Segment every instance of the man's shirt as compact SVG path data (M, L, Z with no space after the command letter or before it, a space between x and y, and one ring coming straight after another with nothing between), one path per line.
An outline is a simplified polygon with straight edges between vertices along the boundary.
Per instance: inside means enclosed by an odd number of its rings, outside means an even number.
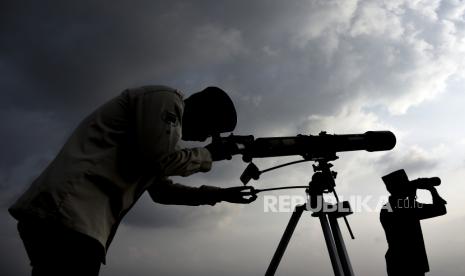
M167 204L185 204L189 205L216 204L217 200L210 196L213 187L204 186L197 188L172 183L167 177L176 175L187 176L200 171L205 172L210 170L212 161L209 151L203 148L180 149L177 145L181 135L182 117L184 106L183 97L177 90L162 86L147 86L125 91L99 108L82 121L69 138L57 156L9 210L16 219L40 219L57 221L69 228L89 236L99 241L103 248L107 249L121 220L146 189L155 201Z
M445 208L443 204L425 204L419 203L413 200L396 200L391 197L389 201L380 212L380 220L385 232L387 241L389 247L385 255L388 275L410 275L407 273L413 273L418 272L422 273L430 271L421 227L420 220L441 215L445 213Z

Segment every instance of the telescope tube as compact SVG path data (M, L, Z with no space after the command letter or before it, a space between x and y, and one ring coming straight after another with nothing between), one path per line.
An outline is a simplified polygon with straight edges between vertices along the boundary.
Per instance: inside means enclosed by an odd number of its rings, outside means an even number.
M249 158L259 158L283 156L300 155L306 158L316 158L330 154L340 152L363 150L371 152L391 150L396 145L396 137L391 131L369 131L362 134L347 134L341 135L331 134L327 134L323 132L316 136L312 135L302 135L287 137L280 137L258 138L246 147L243 153L244 157Z

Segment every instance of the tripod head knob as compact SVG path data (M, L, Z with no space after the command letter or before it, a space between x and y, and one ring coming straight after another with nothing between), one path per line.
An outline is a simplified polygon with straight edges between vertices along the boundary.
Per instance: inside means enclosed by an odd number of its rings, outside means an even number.
M314 195L321 195L324 193L329 193L334 191L335 184L334 179L337 173L331 171L329 175L323 172L318 171L313 174L312 179L309 184L309 194Z

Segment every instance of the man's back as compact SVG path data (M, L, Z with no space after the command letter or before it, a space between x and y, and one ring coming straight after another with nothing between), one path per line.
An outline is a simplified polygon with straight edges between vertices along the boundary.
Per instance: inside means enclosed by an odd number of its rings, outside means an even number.
M69 228L98 240L104 248L108 246L122 218L151 183L150 179L164 176L160 163L162 158L173 152L180 137L183 102L181 95L173 89L161 86L149 86L125 91L99 108L83 120L72 134L55 159L37 179L25 194L10 208L10 212L18 219L30 217L47 219L59 222Z

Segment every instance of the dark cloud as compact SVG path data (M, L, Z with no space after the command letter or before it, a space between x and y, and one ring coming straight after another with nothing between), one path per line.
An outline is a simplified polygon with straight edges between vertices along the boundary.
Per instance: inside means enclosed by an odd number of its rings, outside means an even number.
M375 2L350 0L346 1L206 1L97 1L86 0L77 2L37 1L4 1L0 3L0 85L2 92L0 96L0 169L1 207L7 206L48 163L80 120L93 109L128 87L149 84L164 84L174 86L189 94L209 85L221 86L230 93L237 106L239 118L237 133L261 136L290 135L327 130L336 132L357 131L388 127L381 116L402 115L412 107L434 97L444 89L449 78L463 78L463 38L465 31L463 20L463 4L456 1L439 1L423 2L401 1ZM232 208L210 207L193 208L155 205L145 195L124 221L124 226L151 231L192 229L200 225L214 226L219 220L233 216ZM416 149L383 156L374 162L376 169L386 172L402 167L410 173L425 173L434 168L438 168L435 154ZM195 185L206 184L224 186L238 185L238 178L244 166L238 159L231 163L219 163L211 174L179 182ZM13 249L13 220L2 221L11 236L1 236L2 248ZM227 273L219 265L211 269L215 274L234 275L234 266L223 260ZM13 274L14 269L10 264L1 274ZM150 262L139 270L150 274ZM306 268L294 268L295 275L303 274ZM160 273L168 276L170 267ZM261 214L259 208L249 216ZM125 265L121 271L133 271ZM188 270L180 264L179 272Z
M69 116L78 116L129 86L151 83L164 83L185 89L188 93L210 84L220 84L230 90L239 102L239 109L245 114L250 107L239 101L248 97L262 98L263 104L258 109L250 124L261 121L263 125L267 124L263 114L267 114L269 120L287 120L297 115L289 111L316 108L320 111L321 100L308 101L308 95L320 90L318 84L328 77L319 68L318 55L312 56L308 64L305 51L292 51L269 57L274 49L283 49L292 39L292 25L283 24L283 15L297 11L278 1L266 5L262 2L247 4L209 2L202 5L175 1L165 2L147 1L129 5L123 1L117 1L110 4L98 4L88 1L63 5L45 1L40 3L30 2L26 4L13 2L6 5L3 10L5 23L1 33L5 43L1 50L2 70L12 72L12 78L5 79L3 106L20 106L27 110L56 111ZM282 101L283 95L290 92L296 97ZM236 13L241 13L242 20L237 21Z
M4 109L0 111L0 132L2 136L2 142L0 146L2 153L0 157L0 167L11 167L16 166L25 159L29 158L34 155L53 155L59 148L66 138L70 127L59 119L59 115L51 112L33 111L25 110L19 107L18 108Z

